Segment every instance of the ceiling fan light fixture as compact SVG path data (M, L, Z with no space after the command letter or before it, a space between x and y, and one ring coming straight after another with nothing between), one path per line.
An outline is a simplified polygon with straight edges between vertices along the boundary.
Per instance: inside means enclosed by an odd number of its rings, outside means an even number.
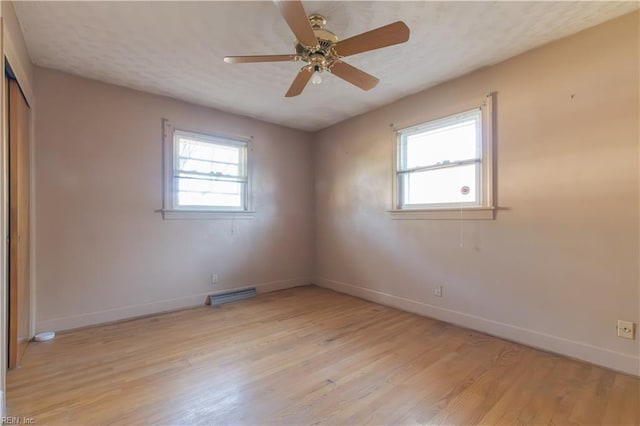
M319 72L315 72L311 80L312 84L315 85L319 85L322 83L322 79Z

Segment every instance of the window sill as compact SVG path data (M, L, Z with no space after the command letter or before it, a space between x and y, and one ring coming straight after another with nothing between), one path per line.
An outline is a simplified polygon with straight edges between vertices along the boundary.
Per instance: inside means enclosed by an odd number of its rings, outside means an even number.
M192 220L242 220L253 219L255 215L255 211L222 211L200 210L185 210L182 209L178 210L161 210L164 220L183 220L187 219Z
M484 220L494 220L494 215L495 207L467 207L462 209L450 208L416 209L399 209L389 210L392 219L397 220Z

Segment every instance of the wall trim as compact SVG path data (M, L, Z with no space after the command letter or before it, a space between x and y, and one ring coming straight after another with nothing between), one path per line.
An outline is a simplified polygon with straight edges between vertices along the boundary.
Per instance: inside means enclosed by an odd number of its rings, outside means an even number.
M635 356L580 342L497 321L458 311L453 310L398 296L338 281L317 277L312 281L316 285L412 313L433 318L509 340L547 351L575 358L628 374L640 376L640 357Z
M6 374L8 362L8 337L5 331L8 330L8 246L8 211L8 138L6 132L6 88L5 65L5 29L6 25L4 17L0 17L0 68L0 239L1 243L0 248L0 327L1 331L0 336L0 408L3 417L6 413L5 409L6 399ZM0 5L0 16L2 11Z
M30 108L34 108L34 87L33 66L30 60L20 25L12 1L6 1L5 13L2 17L4 22L3 29L4 36L3 45L3 56L7 58L11 66L16 78L19 82L24 96ZM3 80L4 78L4 69L3 71ZM22 62L19 58L23 58ZM31 69L28 68L31 64Z
M171 299L132 305L123 307L39 321L36 326L38 332L47 331L62 331L127 319L148 315L178 310L191 307L204 306L207 296L232 290L246 288L255 287L258 293L263 293L307 285L311 283L311 278L293 278L250 285L233 287L222 289L217 289L207 292Z

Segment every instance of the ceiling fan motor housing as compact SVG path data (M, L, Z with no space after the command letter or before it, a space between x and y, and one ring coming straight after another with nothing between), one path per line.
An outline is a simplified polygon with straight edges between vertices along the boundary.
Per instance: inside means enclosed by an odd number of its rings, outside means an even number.
M312 66L314 71L325 71L331 64L331 63L339 58L333 50L333 46L339 41L338 37L332 32L324 28L327 19L324 16L316 14L312 14L308 18L312 26L314 33L318 40L318 47L306 47L297 40L295 42L295 46L296 52L300 59L307 62Z

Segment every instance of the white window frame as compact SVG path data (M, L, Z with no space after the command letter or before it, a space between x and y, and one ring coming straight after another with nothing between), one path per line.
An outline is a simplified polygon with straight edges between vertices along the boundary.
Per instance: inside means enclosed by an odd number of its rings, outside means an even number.
M215 135L203 132L190 131L174 128L167 120L163 120L163 155L164 159L163 176L163 219L249 219L253 217L252 202L252 179L251 148L252 138L246 137ZM176 180L177 142L179 136L185 136L219 145L239 147L243 148L246 180L242 196L243 205L237 208L222 206L180 206L177 202Z
M390 212L393 219L440 219L449 220L472 219L494 220L494 196L493 129L493 94L489 94L484 99L458 107L453 113L427 120L419 124L394 129L394 150L392 202L392 208ZM402 205L402 175L410 171L401 169L401 156L403 152L401 144L402 136L427 131L431 129L441 127L476 113L480 111L480 129L478 141L480 152L480 165L477 178L479 194L478 202L413 205ZM475 162L471 160L443 166L452 167ZM437 167L421 167L414 171L432 169Z

